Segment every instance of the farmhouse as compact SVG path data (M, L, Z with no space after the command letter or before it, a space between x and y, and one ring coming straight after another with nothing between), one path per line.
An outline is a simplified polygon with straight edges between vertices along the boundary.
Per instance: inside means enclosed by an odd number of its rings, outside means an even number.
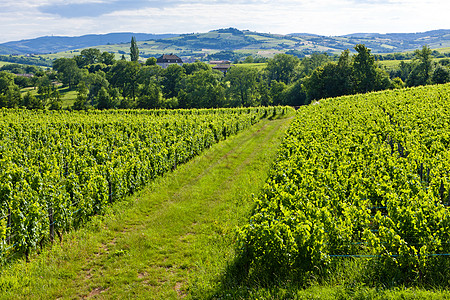
M170 65L173 64L177 64L181 66L182 66L183 62L178 56L173 54L167 55L165 55L165 54L158 58L156 64L160 66L165 69L166 68Z
M224 75L226 74L228 70L231 66L231 61L225 60L221 60L223 61L210 61L210 65L216 65L212 67L212 69L217 70L218 70L224 73Z

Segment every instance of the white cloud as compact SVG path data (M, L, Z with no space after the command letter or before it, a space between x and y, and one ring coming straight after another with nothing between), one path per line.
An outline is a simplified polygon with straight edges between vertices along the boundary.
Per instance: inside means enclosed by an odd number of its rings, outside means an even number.
M417 1L411 0L318 0L314 1L268 0L259 1L253 0L215 0L211 1L201 0L194 1L180 0L133 0L68 0L16 0L3 0L0 6L0 42L36 37L44 35L81 35L89 33L104 33L122 31L157 33L176 33L201 32L224 27L234 27L264 32L281 33L306 32L327 35L338 35L359 32L413 32L437 29L450 29L450 23L447 15L450 10L450 2L434 0Z

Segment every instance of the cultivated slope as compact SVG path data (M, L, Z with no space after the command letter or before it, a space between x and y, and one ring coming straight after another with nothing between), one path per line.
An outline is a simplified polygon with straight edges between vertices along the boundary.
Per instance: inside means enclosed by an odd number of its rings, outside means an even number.
M53 249L33 258L29 264L19 262L3 269L0 279L0 298L40 298L44 299L98 297L104 299L112 298L173 299L189 295L202 298L212 295L219 286L227 266L234 257L233 231L236 226L244 224L250 213L252 205L252 194L257 194L267 177L267 172L276 155L276 150L290 122L290 118L271 121L263 120L248 130L215 145L201 156L158 179L146 189L113 208L104 218L97 218L92 221L90 227L66 236L61 246L55 245Z
M61 52L89 47L97 47L103 45L115 45L108 50L117 52L119 50L129 53L129 44L131 36L135 36L138 41L142 41L140 48L148 55L173 52L185 54L195 52L208 53L212 50L221 51L226 50L235 51L268 50L285 52L291 50L301 51L304 55L319 51L338 52L347 49L352 49L355 44L363 44L372 49L372 53L388 53L410 51L420 48L424 45L428 45L432 48L450 47L450 30L437 30L418 33L397 33L393 34L359 33L341 36L325 36L303 33L295 33L287 35L254 32L246 30L242 31L234 28L213 30L209 32L178 35L168 34L159 35L136 33L114 33L103 35L89 35L74 37L49 36L26 40L9 42L0 45L0 54L17 54L36 53L40 54ZM126 42L126 45L119 45Z

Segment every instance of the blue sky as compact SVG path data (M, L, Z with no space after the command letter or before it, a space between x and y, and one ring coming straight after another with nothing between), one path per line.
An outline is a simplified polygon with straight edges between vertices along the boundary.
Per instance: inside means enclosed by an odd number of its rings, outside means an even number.
M450 29L450 0L425 0L421 1L403 0L317 0L310 1L270 0L224 0L218 1L156 0L2 0L0 4L0 42L30 38L48 35L76 36L94 33L127 32L160 33L179 33L204 32L215 29L229 27L282 34L303 32L327 35L339 35L360 32L417 32L438 29Z

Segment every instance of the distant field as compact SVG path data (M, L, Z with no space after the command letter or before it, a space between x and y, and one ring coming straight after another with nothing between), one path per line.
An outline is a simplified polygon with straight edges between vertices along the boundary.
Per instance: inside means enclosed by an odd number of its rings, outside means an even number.
M67 108L73 106L77 96L77 92L72 90L70 92L68 88L63 88L59 90L61 94L62 98L62 106L63 108Z
M232 66L247 68L257 69L260 70L264 69L267 65L267 63L250 63L248 64L235 64Z
M173 53L179 55L186 62L192 62L198 59L203 60L209 55L214 54L220 51L216 49L190 49L186 46L177 46L167 43L163 43L150 40L146 41L138 42L140 54L140 61L143 62L149 57L156 57L163 54ZM247 56L273 58L276 54L285 53L286 49L280 50L281 44L288 45L290 48L300 50L305 46L285 38L275 39L257 35L251 35L251 37L263 43L264 47L257 49L250 46L232 52L243 58ZM96 48L103 52L107 52L114 53L116 60L120 59L124 55L127 60L129 60L130 43L122 43L124 44L104 45L100 45L92 48ZM80 54L83 49L78 49L69 51L35 56L30 59L41 61L51 66L52 61L59 58L70 58ZM380 61L380 65L390 69L396 68L402 60L387 60L385 61ZM450 47L431 49L444 53L450 53ZM325 47L309 45L316 51L320 52L328 50ZM10 63L0 61L0 67ZM261 65L252 65L252 67L261 68ZM409 62L412 60L404 60L404 62ZM412 51L404 52L405 53L412 53ZM353 45L349 45L350 50Z
M432 50L437 50L442 53L449 53L450 51L450 47L443 47L445 48L434 49Z
M396 68L402 61L406 63L409 63L413 60L386 60L384 61L379 61L379 62L381 66L385 66L388 70ZM436 58L432 60L436 62L442 60L447 58ZM448 48L449 49L450 51L450 48ZM441 52L443 52L442 50Z
M387 60L383 61L379 61L380 65L386 67L388 69L393 69L397 67L402 61L406 63L408 63L412 61L410 60Z
M63 88L58 88L58 89L61 95L62 104L62 108L68 108L72 106L73 106L77 96L77 92L74 90L69 90L67 87ZM21 91L22 95L26 94L28 91L32 93L31 94L36 96L38 90L32 87L21 89Z

